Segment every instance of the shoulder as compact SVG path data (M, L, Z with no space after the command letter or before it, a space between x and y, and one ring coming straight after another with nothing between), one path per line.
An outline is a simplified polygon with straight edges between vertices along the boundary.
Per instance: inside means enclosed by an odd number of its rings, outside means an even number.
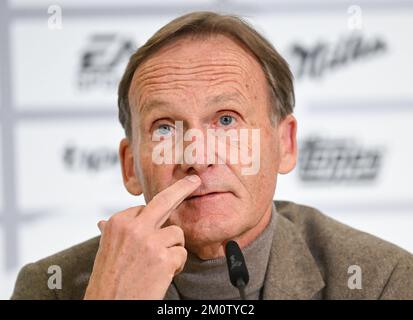
M94 261L99 245L100 237L96 237L89 240L71 247L65 250L25 266L19 272L11 299L82 299L92 270ZM62 280L61 283L61 288L49 288L48 283L49 279L57 270L61 271Z
M315 208L286 201L275 201L275 205L280 216L290 221L305 241L318 266L326 284L325 294L330 297L343 298L387 298L413 298L413 256L405 250L395 245L370 234L353 228L337 221L325 215ZM348 290L348 281L355 270L360 271L362 282L362 289ZM342 297L342 292L351 292L350 296Z

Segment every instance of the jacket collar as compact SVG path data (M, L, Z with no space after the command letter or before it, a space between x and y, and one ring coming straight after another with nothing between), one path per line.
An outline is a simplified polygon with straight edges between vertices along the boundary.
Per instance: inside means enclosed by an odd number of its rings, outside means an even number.
M265 279L263 291L263 300L290 299L311 299L315 297L325 285L322 276L314 258L311 253L305 241L302 237L299 231L292 222L278 213L276 213L276 226Z
M263 294L262 299L267 300L296 299L309 299L316 298L325 284L319 269L305 241L296 226L289 220L275 210L275 227L268 265L264 282ZM174 285L171 284L164 299L179 299L179 295Z

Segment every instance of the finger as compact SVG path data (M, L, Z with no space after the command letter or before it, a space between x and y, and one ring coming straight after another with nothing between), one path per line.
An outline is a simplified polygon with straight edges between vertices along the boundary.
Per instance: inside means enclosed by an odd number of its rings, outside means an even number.
M128 222L134 220L142 211L144 207L145 206L139 205L141 206L135 206L121 211L114 214L109 218L108 223L119 222Z
M151 222L155 228L160 228L169 217L171 212L188 196L198 188L201 183L201 181L199 177L195 175L191 175L179 180L167 188L157 194L147 205L142 212L140 216L144 219Z
M142 211L145 207L146 206L140 205L138 206L134 206L121 211L116 213L113 215L112 215L110 219L130 220L136 218Z
M104 220L102 220L98 222L97 225L101 233L103 234L105 226L105 224L108 222Z
M107 223L113 222L114 220L127 222L132 220L136 218L140 213L143 210L144 206L135 206L127 209L114 214L110 217L109 221L107 221L103 220L99 221L97 225L102 234L103 234L104 231L106 227Z
M180 246L184 247L185 243L184 232L179 226L173 225L159 229L154 236L153 241L155 241L160 244L164 247L169 248L175 246Z
M168 251L170 258L174 265L174 276L180 273L184 268L187 258L187 251L184 247L180 246L176 246L169 248Z

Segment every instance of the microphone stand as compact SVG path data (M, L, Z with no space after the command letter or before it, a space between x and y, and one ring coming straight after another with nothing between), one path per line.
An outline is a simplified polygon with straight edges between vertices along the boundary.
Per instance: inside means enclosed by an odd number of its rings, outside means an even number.
M238 288L240 295L241 300L247 300L246 297L245 292L245 288L246 286L244 282L240 277L237 281L237 285L236 287Z

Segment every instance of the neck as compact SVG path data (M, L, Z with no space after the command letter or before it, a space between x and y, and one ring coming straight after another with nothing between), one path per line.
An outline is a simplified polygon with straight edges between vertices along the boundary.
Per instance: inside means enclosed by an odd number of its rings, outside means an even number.
M175 276L173 282L169 288L166 295L167 299L239 299L240 296L238 290L230 283L228 272L226 257L220 257L213 259L201 259L190 251L183 271ZM276 218L276 208L271 206L269 221L267 225L257 237L242 249L246 265L248 265L248 271L250 280L245 289L245 294L248 300L262 299L262 293L275 230ZM265 219L260 219L264 222L259 221L264 224Z
M237 242L241 249L247 246L257 238L267 226L271 219L273 201L269 205L264 214L256 225L252 228L230 239L226 239L222 242L214 243L197 247L198 246L188 248L191 252L201 259L204 260L220 258L225 256L225 248L226 242L230 240L234 240Z

